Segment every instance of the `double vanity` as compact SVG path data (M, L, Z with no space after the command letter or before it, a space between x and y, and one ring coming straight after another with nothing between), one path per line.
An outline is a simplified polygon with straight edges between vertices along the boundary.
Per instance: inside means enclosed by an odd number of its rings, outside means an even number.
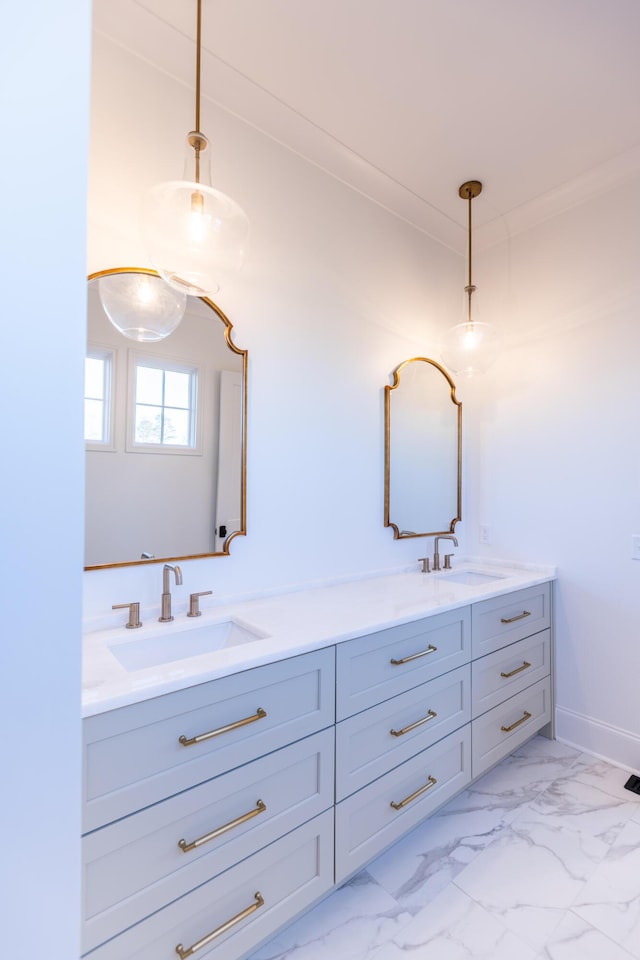
M346 582L224 605L210 600L198 620L178 612L170 625L150 621L137 631L105 626L86 634L84 671L83 952L96 960L166 960L191 957L240 960L539 730L552 737L552 568L467 565L429 575L413 571Z

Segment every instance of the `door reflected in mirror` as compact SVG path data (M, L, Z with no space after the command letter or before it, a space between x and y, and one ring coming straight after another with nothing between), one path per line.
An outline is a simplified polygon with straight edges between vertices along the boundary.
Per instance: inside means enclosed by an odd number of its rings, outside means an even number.
M455 384L446 371L436 361L419 357L401 363L393 373L393 384L385 386L385 525L393 527L396 538L452 533L461 517L461 405L455 394Z
M232 341L232 325L220 309L207 298L188 297L185 313L177 328L163 340L141 343L122 335L106 316L97 285L101 276L136 273L155 278L155 272L128 268L91 275L88 286L87 345L85 384L86 503L85 540L85 569L228 554L231 539L246 532L246 395L247 351L238 349Z

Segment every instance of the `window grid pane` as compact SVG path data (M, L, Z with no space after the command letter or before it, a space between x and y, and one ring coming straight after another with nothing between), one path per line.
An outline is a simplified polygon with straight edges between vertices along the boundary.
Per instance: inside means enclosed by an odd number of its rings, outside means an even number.
M84 438L86 442L106 445L110 442L111 430L110 418L111 414L109 401L111 385L112 365L111 354L107 351L98 350L92 351L85 358L85 371L84 394L85 404L84 415Z
M196 370L190 372L148 366L137 362L135 370L136 397L135 408L134 440L135 444L149 444L171 447L195 447L195 418Z

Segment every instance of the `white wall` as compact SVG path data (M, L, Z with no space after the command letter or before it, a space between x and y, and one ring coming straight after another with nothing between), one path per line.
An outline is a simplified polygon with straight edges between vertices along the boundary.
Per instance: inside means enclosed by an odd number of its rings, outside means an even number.
M640 177L478 257L476 276L482 290L485 318L491 306L505 326L509 348L483 381L477 383L469 406L468 531L470 547L477 539L478 523L490 524L491 546L475 548L490 554L557 563L559 570L557 621L558 691L558 735L634 769L640 768L640 717L637 704L640 574L640 562L631 560L631 535L640 531L640 420L640 287L637 280L640 254Z
M249 214L252 230L250 258L236 283L220 293L218 303L234 325L234 343L249 350L248 473L248 537L233 540L230 557L184 563L184 585L173 592L179 605L191 591L210 588L218 595L240 595L259 590L401 566L423 554L414 540L394 541L392 530L383 526L383 389L397 364L415 355L435 356L440 325L456 322L465 265L456 255L212 104L204 103L202 125L214 145L214 184L235 198ZM181 174L184 137L192 120L193 94L99 36L94 51L89 257L90 271L126 264L146 267L138 236L139 197L144 184ZM143 607L159 606L161 570L157 566L85 573L85 610L88 618L110 612L111 604L126 599L142 601Z
M83 461L81 391L84 349L86 185L90 33L88 0L39 1L29 5L13 5L8 29L1 31L0 50L3 78L0 89L3 142L0 164L3 191L0 224L2 256L2 339L0 389L3 429L0 607L0 708L2 783L0 806L3 835L0 862L0 923L8 949L25 957L70 960L79 955L80 865L80 672Z

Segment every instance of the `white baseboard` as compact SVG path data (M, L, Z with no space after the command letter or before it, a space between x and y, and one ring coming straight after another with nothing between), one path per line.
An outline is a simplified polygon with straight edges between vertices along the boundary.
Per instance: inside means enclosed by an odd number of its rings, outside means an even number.
M587 716L576 713L566 708L556 707L556 738L566 744L588 753L631 772L640 773L640 736Z

